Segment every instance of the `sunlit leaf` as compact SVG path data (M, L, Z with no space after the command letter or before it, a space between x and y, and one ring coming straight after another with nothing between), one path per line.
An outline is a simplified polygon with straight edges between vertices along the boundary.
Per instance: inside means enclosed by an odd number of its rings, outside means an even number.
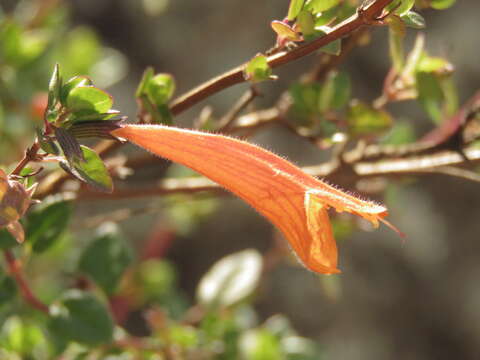
M71 166L71 170L76 177L90 185L96 190L104 192L113 192L113 183L109 173L102 159L97 155L95 151L81 144L81 148L84 159L84 161L77 160L72 162Z
M456 3L456 0L431 0L430 5L431 7L435 9L440 10L446 9L452 6Z
M249 61L245 68L244 73L244 77L248 80L252 82L258 82L272 79L272 71L267 61L267 58L263 55L259 54Z
M367 135L377 135L383 133L391 127L392 123L392 118L385 110L377 110L366 104L358 101L356 101L351 104L347 114L347 120L351 134L356 136Z
M249 249L225 257L213 265L211 269L204 275L199 284L197 290L197 297L199 302L204 304L213 305L228 306L234 304L248 296L254 291L258 283L262 267L262 256L255 250Z
M138 281L142 286L145 296L149 299L159 299L171 293L172 293L174 285L176 281L176 274L175 269L172 264L165 260L149 259L151 260L143 261L138 265L137 270Z
M306 9L311 10L314 14L328 10L340 3L340 0L308 0L306 4Z
M289 6L287 18L289 21L293 21L295 19L302 9L304 4L305 0L290 0L290 4Z
M308 11L303 10L305 11L301 11L298 15L297 22L298 26L299 24L300 30L304 36L308 36L314 33L315 31L315 20L312 14Z
M410 10L412 9L415 4L415 0L394 0L386 7L386 11L390 12L394 9L395 9L394 13L398 15L402 15L406 13Z
M55 137L59 144L64 154L66 159L71 162L74 161L84 161L84 157L79 143L77 139L70 133L70 131L60 127L54 127Z
M389 44L390 56L392 60L394 67L397 72L401 71L404 65L405 60L404 49L403 43L405 34L405 25L399 17L395 16L389 17Z
M2 347L21 355L21 359L34 359L33 355L36 353L45 353L48 349L48 347L45 335L39 326L31 322L17 316L11 316L4 321L1 330L0 337L3 341Z
M151 79L153 78L154 74L154 69L151 67L147 67L143 74L141 81L140 81L135 94L136 97L139 98L144 95L146 95L146 92L147 86Z
M398 145L411 143L411 142L415 141L416 135L415 137L415 132L411 124L407 122L403 121L396 121L392 128L385 136L382 140L382 143L385 144Z
M168 74L158 74L149 79L146 85L145 91L149 98L152 103L156 105L162 105L166 103L170 99L173 94L175 90L175 84L174 80L172 76Z
M401 16L401 18L404 23L407 27L410 27L416 29L422 29L426 27L426 23L424 18L419 14L415 12L411 11L409 11Z
M256 330L250 330L244 333L241 338L239 345L244 359L258 360L279 359L283 359L283 352L280 345L280 340L275 336L263 328Z
M47 104L48 109L50 109L54 108L59 101L60 99L60 94L62 86L62 82L60 74L59 66L60 65L56 64L52 75L50 79L49 85L48 98L48 106Z
M68 93L67 100L67 106L70 111L74 112L105 113L109 111L113 104L113 99L109 94L102 90L92 86L77 86Z
M72 90L77 87L82 86L86 87L87 86L92 86L93 84L92 80L89 77L85 76L77 76L70 79L62 86L60 94L60 98L61 102L63 105L67 105L67 99L70 92Z

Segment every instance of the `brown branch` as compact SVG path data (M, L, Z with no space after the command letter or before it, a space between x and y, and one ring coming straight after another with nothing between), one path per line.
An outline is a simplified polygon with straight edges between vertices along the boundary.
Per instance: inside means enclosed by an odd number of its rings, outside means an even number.
M270 67L275 68L286 64L310 54L330 43L346 36L366 25L371 25L376 23L377 19L381 17L385 7L390 4L393 0L377 0L367 7L360 7L357 13L336 26L327 34L311 42L290 51L285 51L272 55L267 58ZM227 72L204 83L176 99L171 103L170 108L172 114L176 115L182 112L208 97L222 90L245 81L243 74L246 64L243 64Z
M77 195L79 199L84 200L111 199L148 197L149 196L163 196L171 194L184 193L196 193L206 191L222 192L226 193L226 191L213 181L203 177L190 177L188 178L172 178L163 180L156 186L145 188L135 188L119 189L117 188L112 194L95 192L91 191L87 188L82 192Z
M11 173L11 175L19 175L21 172L29 162L34 160L37 158L37 154L40 149L40 145L38 141L34 141L36 142L29 148L25 151L25 154L21 161L19 162L15 168Z
M252 86L244 93L234 105L219 121L217 131L220 132L224 132L228 131L239 114L258 96L257 90Z
M9 250L4 250L4 256L6 260L9 272L16 282L25 301L34 308L46 314L49 314L49 310L48 306L43 303L34 295L26 281L23 276L21 269L21 265L19 261L14 257L13 253Z
M477 181L467 171L457 168L463 166L472 166L480 163L480 148L470 148L464 149L464 154L468 157L467 161L458 151L450 150L443 150L429 154L417 155L413 146L411 153L407 156L402 148L402 157L398 158L390 149L391 157L378 160L365 160L362 154L363 152L380 153L383 146L371 145L363 149L355 149L344 154L342 163L335 159L326 163L314 166L302 167L304 171L313 176L324 178L344 186L350 185L360 179L382 176L421 175L436 173L449 175ZM142 188L117 189L111 194L91 192L87 189L78 195L78 200L101 199L115 199L136 198L167 195L177 193L186 193L190 194L207 191L222 194L228 193L217 184L206 178L200 177L192 177L190 178L175 178L162 180L157 186Z

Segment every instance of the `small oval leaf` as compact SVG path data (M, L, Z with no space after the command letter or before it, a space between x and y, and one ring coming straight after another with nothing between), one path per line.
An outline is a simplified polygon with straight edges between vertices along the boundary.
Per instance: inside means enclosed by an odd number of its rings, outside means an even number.
M64 294L58 303L53 304L50 308L50 316L49 329L55 336L67 342L74 341L84 344L93 346L108 342L112 339L114 325L111 317L106 307L95 298L92 294L77 290L70 290Z
M132 261L132 255L124 240L121 237L116 227L110 227L103 234L99 234L89 246L83 251L79 264L79 270L88 276L108 294L113 294L122 275L125 270Z
M72 112L79 112L100 113L98 114L106 113L110 110L113 104L113 99L109 94L102 90L92 86L77 86L68 93L67 100L67 108Z
M102 159L97 155L95 151L81 144L82 153L85 160L83 161L75 161L71 163L73 172L78 178L90 185L97 190L104 192L113 192L113 183L108 171Z
M175 82L172 76L168 74L157 74L148 81L146 85L146 92L151 102L157 106L161 105L166 104L173 94L175 90Z
M228 306L236 303L248 296L255 290L259 280L262 268L262 257L255 249L248 249L243 251L227 256L215 263L209 271L204 275L199 284L197 291L197 298L200 303L216 306L214 305Z

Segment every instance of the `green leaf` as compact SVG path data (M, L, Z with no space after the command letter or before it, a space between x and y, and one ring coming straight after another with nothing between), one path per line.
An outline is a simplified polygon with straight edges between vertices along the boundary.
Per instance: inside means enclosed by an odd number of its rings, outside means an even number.
M293 109L295 113L303 117L307 117L318 113L319 107L319 98L321 89L321 85L317 83L308 84L294 83L289 90L291 96L293 100Z
M284 358L282 349L281 348L280 339L265 329L257 329L244 332L240 339L239 344L242 355L243 354L242 358L253 360L259 360L282 359Z
M313 15L308 11L304 10L305 11L302 11L298 14L297 23L299 26L301 31L304 36L308 36L314 33L315 31L315 20Z
M82 112L74 113L66 118L66 122L74 123L69 127L69 131L73 125L77 125L82 126L82 122L99 121L103 121L107 120L112 119L119 116L121 112L112 109L105 113L92 113L86 112L88 113Z
M212 267L202 278L197 289L197 298L200 303L212 306L230 306L249 296L255 289L259 280L262 268L262 258L258 251L252 249L248 249L227 256L215 263Z
M293 21L298 15L302 9L304 4L304 1L306 0L290 0L290 4L289 6L287 18L289 21Z
M147 299L153 299L158 300L172 293L172 291L176 282L176 277L175 268L168 262L164 260L150 259L140 263L137 268L138 283L142 285L143 293Z
M16 283L13 278L4 274L0 274L0 306L7 303L11 302L15 297L17 293L17 288Z
M0 58L6 63L15 68L20 68L30 63L38 58L44 51L49 40L47 32L35 31L36 30L26 31L18 24L12 21L5 21L0 28Z
M456 0L431 0L430 5L431 7L435 9L440 10L446 9L452 6L456 3Z
M446 117L453 116L457 112L459 107L458 90L451 76L447 76L445 77L440 77L440 83L444 97L444 108Z
M93 86L77 86L68 93L66 104L68 109L72 112L95 113L101 114L109 111L113 104L113 100L111 96L104 91Z
M68 80L62 87L60 94L60 99L61 103L65 106L67 105L67 99L70 92L73 89L80 86L92 86L93 84L92 80L89 77L85 76L77 76Z
M32 244L33 252L40 253L48 249L59 240L67 228L72 212L72 206L70 201L64 201L63 200L40 205L33 208L28 215L26 223L26 240Z
M404 41L405 27L401 19L395 16L393 16L388 18L391 19L389 23L389 44L390 56L394 67L397 72L401 72L403 68L405 60L403 41Z
M193 348L197 346L200 340L199 335L194 327L190 326L185 326L187 325L182 326L176 325L178 326L171 326L169 329L168 337L172 344L184 349L189 349Z
M381 134L390 128L392 123L392 118L385 110L377 110L366 104L358 101L356 101L351 104L347 114L347 120L350 133L355 136L365 136Z
M51 110L56 106L60 99L60 93L62 86L62 82L59 69L59 65L57 63L54 68L54 70L49 82L48 101L47 109Z
M328 25L333 22L333 21L336 17L338 13L338 7L332 7L332 8L326 11L320 12L322 13L315 14L316 18L315 19L315 27L318 28Z
M329 10L340 3L340 0L308 0L305 7L313 13L315 14L318 13Z
M40 327L17 316L10 316L3 324L0 335L0 339L2 339L3 347L20 355L22 359L34 359L36 354L45 354L48 350L48 345L44 334Z
M55 137L62 150L65 157L69 162L78 161L83 161L85 160L79 143L77 139L70 133L70 131L60 127L53 127L54 131Z
M395 8L394 14L401 15L405 14L406 13L410 10L412 9L415 4L415 0L394 0L391 4L386 7L385 9L389 12Z
M96 34L91 28L84 26L79 26L68 32L59 43L57 59L62 64L63 72L67 76L71 76L75 74L89 74L91 69L98 61L101 55L101 44Z
M153 77L154 75L154 69L151 67L147 67L143 74L142 78L137 88L135 95L136 98L140 98L141 96L146 95L147 84L148 84Z
M173 94L175 90L175 82L172 76L168 74L158 74L151 78L150 78L146 85L146 93L152 103L158 106L166 104Z
M154 123L159 124L164 124L169 125L173 124L173 116L167 104L163 104L163 105L158 106L154 109L153 114Z
M272 75L272 71L268 63L266 56L259 54L249 61L245 68L244 73L245 79L254 83L274 79Z
M76 290L70 290L65 293L58 302L51 305L50 310L51 317L49 323L49 328L53 335L65 341L75 341L82 344L93 346L107 343L112 340L114 324L110 315L106 307L95 298L92 294Z
M410 123L406 122L400 122L396 121L395 124L382 140L382 144L397 145L407 144L414 142L416 138L414 129Z
M108 231L96 237L93 241L83 252L80 259L78 269L82 272L87 275L109 295L114 293L123 273L132 261L132 253L118 232L118 228L110 228Z
M327 77L320 91L319 98L318 106L320 112L324 112L331 109L340 109L345 106L348 102L350 97L351 91L351 84L350 79L347 73L343 72L330 72Z
M294 335L291 335L286 337L282 338L281 345L282 345L282 349L288 360L315 360L322 359L325 357L322 356L323 352L316 342L312 340L307 338ZM329 281L336 280L339 278L333 277L321 277L321 281Z
M43 135L42 130L37 127L36 129L35 129L38 141L42 150L48 154L59 155L60 152L57 146L51 137Z
M419 72L434 73L438 75L447 74L452 72L453 66L446 60L442 58L438 57L431 57L424 53L421 57L416 67L416 71Z
M426 23L424 18L419 14L415 12L411 11L409 11L401 16L402 21L404 22L405 26L416 29L422 29L426 27Z
M98 191L107 192L113 192L113 183L109 173L102 159L97 155L95 151L81 144L82 153L85 160L83 161L80 160L71 162L72 169L71 169L74 176L90 185Z
M442 104L444 100L444 97L440 81L433 73L420 71L416 75L416 87L418 94L418 99L421 104L427 113L435 123L439 124L443 118L442 109Z
M0 249L8 249L18 245L18 243L14 237L7 230L1 227L0 232Z

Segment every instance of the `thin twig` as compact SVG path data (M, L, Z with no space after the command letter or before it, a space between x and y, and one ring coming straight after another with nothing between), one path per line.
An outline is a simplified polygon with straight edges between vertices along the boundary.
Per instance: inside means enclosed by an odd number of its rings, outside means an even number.
M20 161L10 175L19 175L21 172L29 162L35 160L37 156L37 154L40 149L40 145L38 141L34 141L36 142L29 148L25 151L25 154L21 161Z
M230 110L221 118L219 122L217 132L225 132L229 130L233 124L233 123L239 114L258 96L258 92L254 87L250 87L238 100Z
M390 4L393 0L379 0L365 8L361 8L352 16L336 26L324 36L302 46L297 47L290 51L284 51L268 57L267 60L270 67L275 68L287 64L312 53L324 46L334 41L342 38L367 25L375 24L377 20L382 14L386 6ZM227 88L245 81L243 73L246 63L204 83L176 99L171 103L170 108L172 114L177 115L210 96Z
M48 306L43 303L34 295L26 281L23 276L21 269L21 265L19 261L14 257L13 253L9 250L4 250L4 256L6 260L9 271L19 288L23 298L29 304L34 308L46 314L49 314L49 310Z
M441 167L423 170L422 172L430 174L442 174L463 179L466 180L476 182L480 182L480 174L470 170L456 167L454 166L445 166Z
M464 178L473 181L478 181L464 172L462 175L457 171L454 175L452 170L445 170L446 167L469 165L470 166L480 163L480 148L466 148L463 152L469 157L466 161L457 151L445 150L419 156L413 152L410 156L399 158L394 157L370 161L364 160L357 149L347 152L344 156L344 163L335 160L318 165L305 167L301 169L310 175L331 180L341 185L347 185L341 179L349 178L349 182L354 182L360 179L382 176L415 175L424 175L434 173L441 173ZM77 196L79 200L99 199L117 199L149 197L180 193L186 193L190 194L207 191L219 194L228 194L225 190L217 184L206 178L200 177L190 178L172 178L163 180L156 186L141 188L117 189L111 194L89 192L88 188ZM381 147L377 145L371 145L366 147L364 151L376 152L381 150L369 149Z

